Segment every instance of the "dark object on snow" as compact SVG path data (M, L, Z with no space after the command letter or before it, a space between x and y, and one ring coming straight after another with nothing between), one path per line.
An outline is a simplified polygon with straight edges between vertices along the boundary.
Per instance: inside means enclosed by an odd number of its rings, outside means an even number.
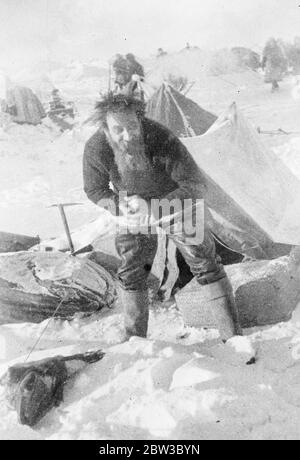
M5 386L6 398L11 408L16 410L21 424L33 427L54 407L58 407L63 400L64 386L68 379L87 364L91 364L97 362L103 358L104 354L101 350L67 357L60 356L49 358L39 361L21 364L17 364L9 368L7 372L0 381L1 385Z
M110 307L116 299L115 283L112 277L105 269L91 261L78 258L58 252L20 252L0 255L0 324L26 322L39 323L52 316L60 303L61 304L55 316L62 319L72 319L76 313L91 314L100 310L104 307Z
M218 119L215 115L203 109L190 99L187 98L182 94L177 91L171 86L165 83L164 83L148 102L147 107L147 117L160 123L172 131L176 136L185 137L197 136L205 133L214 123Z
M33 237L22 235L4 232L0 232L0 253L17 252L21 251L25 251L40 243L40 237Z

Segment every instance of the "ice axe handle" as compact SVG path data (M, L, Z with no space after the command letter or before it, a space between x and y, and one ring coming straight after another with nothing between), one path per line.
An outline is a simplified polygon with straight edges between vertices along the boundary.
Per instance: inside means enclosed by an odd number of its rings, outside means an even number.
M61 215L64 227L67 237L70 250L73 255L74 252L74 246L71 237L71 235L67 220L63 205L58 205L59 210Z

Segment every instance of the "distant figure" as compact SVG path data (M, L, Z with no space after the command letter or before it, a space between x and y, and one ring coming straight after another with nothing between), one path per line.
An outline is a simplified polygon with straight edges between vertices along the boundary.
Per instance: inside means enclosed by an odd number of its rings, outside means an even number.
M143 66L138 62L133 54L130 53L126 55L126 58L128 62L129 69L129 73L130 81L133 75L137 75L142 78L144 78L145 75Z
M115 88L113 92L116 94L121 94L134 95L139 98L143 99L143 93L138 82L143 81L145 75L143 66L137 61L135 57L132 53L128 53L125 57L120 54L117 54L112 66L115 76Z
M50 109L51 111L63 109L65 108L65 106L61 97L60 93L58 89L54 89L52 92L52 101L50 101Z
M186 47L187 51L188 50L191 48L189 42L187 42Z
M131 78L130 73L130 66L128 61L125 57L120 54L117 54L113 63L112 66L115 75L115 79L116 91L122 90L122 89L125 85L129 83Z
M286 73L287 62L282 50L274 38L271 38L267 43L264 50L263 55L262 67L265 71L265 83L272 83L272 92L279 91L279 86L278 82L282 81L285 71Z
M123 93L128 95L133 96L141 100L144 100L144 92L140 83L143 82L145 75L143 66L138 62L133 54L129 53L126 56L129 68L129 76L130 80L122 92Z

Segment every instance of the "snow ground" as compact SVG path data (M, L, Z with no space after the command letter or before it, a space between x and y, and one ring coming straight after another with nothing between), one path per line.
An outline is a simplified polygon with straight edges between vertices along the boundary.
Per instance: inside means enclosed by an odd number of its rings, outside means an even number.
M121 439L300 439L300 388L299 383L300 361L300 311L296 312L293 321L259 331L248 331L250 335L244 338L235 338L225 345L218 343L217 333L189 329L184 337L182 320L175 307L156 307L151 314L148 340L134 338L129 342L121 345L113 344L120 338L122 319L120 311L83 320L76 319L72 323L56 321L49 327L38 348L47 353L36 352L31 359L102 348L107 352L102 361L88 367L66 385L64 403L57 409L51 411L33 431L17 424L15 413L11 412L2 404L0 410L0 439L7 439ZM0 326L2 345L2 371L10 358L20 360L20 356L26 357L35 340L46 325L23 324L16 326ZM257 363L248 364L254 356Z
M256 439L300 439L300 309L296 311L291 322L248 332L246 338L234 339L226 345L219 344L216 331L184 330L182 320L175 306L156 305L150 315L149 339L145 340L134 338L129 343L118 345L122 328L122 316L119 307L86 319L78 317L71 322L54 321L50 323L31 359L37 359L47 356L97 349L105 349L106 355L102 361L88 367L66 385L64 404L49 413L34 430L19 425L13 412L9 411L2 400L0 407L0 439ZM62 229L58 211L47 206L59 201L85 202L86 206L70 208L67 212L72 229L97 216L97 208L88 204L82 191L81 160L84 143L94 130L79 124L88 114L97 96L95 81L84 82L76 87L68 79L63 88L70 97L74 95L81 117L73 133L61 133L49 122L37 127L11 125L0 132L0 158L3 166L0 170L0 230L51 237L60 234ZM189 95L204 107L218 113L234 100L253 123L263 129L299 130L300 102L292 97L292 83L286 80L279 94L270 95L268 87L252 76L248 78L239 74L224 77L225 81L216 83L211 79L197 83ZM5 369L13 360L22 361L27 355L45 327L44 323L39 325L27 324L0 326L0 371ZM264 140L286 163L296 175L300 178L300 136L264 136ZM249 364L254 357L255 363Z

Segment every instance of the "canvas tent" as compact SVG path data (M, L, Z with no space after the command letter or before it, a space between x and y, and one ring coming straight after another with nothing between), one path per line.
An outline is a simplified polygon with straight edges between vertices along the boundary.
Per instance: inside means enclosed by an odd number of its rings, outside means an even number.
M159 122L171 130L176 136L183 137L195 136L203 134L210 128L217 119L215 115L203 109L190 99L189 99L166 83L163 83L157 91L147 103L147 115L149 118Z
M262 144L259 136L255 130L246 120L234 104L218 119L213 115L205 111L192 101L179 93L167 84L163 84L148 104L147 116L163 124L174 132L177 136L181 136L183 142L193 156L206 179L207 194L205 198L211 210L211 228L217 239L233 251L259 259L267 259L277 257L287 253L291 245L300 244L300 215L298 211L300 203L300 182L278 158Z
M204 135L181 139L193 156L206 178L207 193L205 199L212 211L212 225L214 233L219 236L228 246L244 254L253 255L258 258L270 258L278 256L279 245L300 245L300 182L275 154L268 150L261 141L256 131L246 120L233 104Z
M30 124L35 125L39 124L46 115L42 104L38 98L31 89L21 86L15 86L7 90L5 100L6 106L6 110L11 116L13 121L17 123L24 124Z

